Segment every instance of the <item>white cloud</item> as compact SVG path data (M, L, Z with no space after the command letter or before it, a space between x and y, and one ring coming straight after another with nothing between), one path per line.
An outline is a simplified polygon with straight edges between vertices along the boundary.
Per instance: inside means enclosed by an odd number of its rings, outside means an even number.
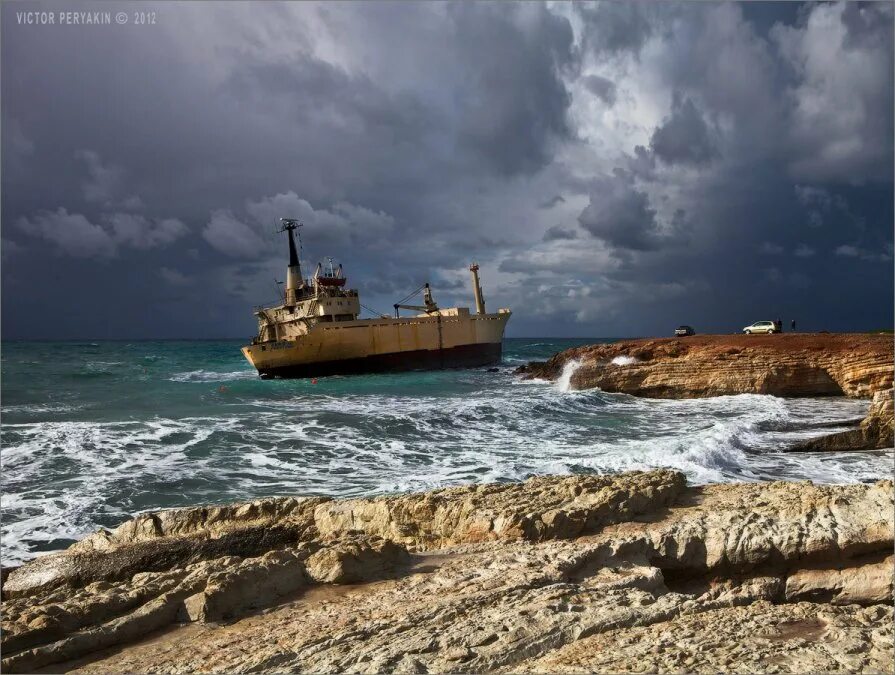
M77 257L113 257L117 251L115 241L102 226L91 223L83 214L71 214L64 208L59 207L56 211L42 211L29 218L20 218L15 225L24 232L51 242L59 252Z
M125 172L123 168L115 164L104 162L99 154L92 150L80 150L74 155L85 163L87 176L81 183L82 194L85 201L94 204L98 204L107 209L117 208L129 211L138 211L145 208L145 204L139 195L133 194L121 197L125 187Z
M146 249L164 246L187 234L188 230L182 222L173 218L151 220L141 216L123 213L105 214L101 216L101 224L91 222L84 214L69 213L67 209L60 207L54 211L42 211L28 218L19 218L15 225L24 232L51 242L60 253L77 257L89 257L108 258L116 255L120 247Z
M234 216L231 212L222 210L213 211L209 221L202 233L203 238L215 249L227 255L250 259L258 258L268 252L269 243L263 240L255 230Z
M454 269L466 285L465 262L477 259L487 277L489 306L514 305L516 330L534 331L560 324L563 316L593 316L597 325L645 326L681 308L709 308L716 319L775 287L754 282L774 265L781 285L790 287L792 269L816 276L818 286L830 280L805 264L847 242L857 264L844 266L860 277L861 256L883 248L890 206L864 188L845 187L836 178L869 180L863 149L891 117L891 102L874 103L874 55L892 50L860 17L862 9L808 3L795 12L770 10L758 21L745 3L599 3L595 24L582 18L584 5L475 5L320 5L302 3L254 13L240 6L214 13L184 5L184 21L166 22L164 39L131 40L121 71L142 73L147 63L163 64L164 77L129 78L140 85L111 115L90 118L68 60L54 58L78 48L89 64L101 63L112 46L100 35L95 49L74 39L42 61L38 47L20 60L24 81L48 81L79 133L64 150L41 145L52 133L26 111L38 100L30 86L15 86L11 115L23 119L43 181L32 179L21 204L37 203L49 183L62 194L85 195L122 223L117 228L94 211L75 208L104 229L117 249L163 245L170 232L156 220L122 220L125 212L152 214L139 197L162 202L183 220L201 213L199 224L201 258L189 272L225 267L232 272L218 287L253 304L272 292L271 277L283 275L286 237L274 234L280 216L299 217L307 256L340 255L365 293L378 281L383 297ZM690 103L711 133L711 164L661 162L669 146L655 130L674 117L675 95ZM595 176L612 176L616 167L632 175L626 195L603 189L589 205ZM849 150L855 115L843 93L853 83L857 109L873 123L858 129L858 149ZM532 300L529 278L563 289L562 299ZM540 169L509 175L494 168L492 148L505 149L510 165ZM503 34L513 44L507 62L481 66ZM686 283L691 291L674 302L656 302L662 284ZM174 96L180 109L203 110L201 130L191 129L168 103ZM542 12L572 18L576 42L566 59L564 26ZM70 157L84 147L80 173L51 158L52 151ZM832 31L831 47L846 62L823 62L823 31ZM788 169L818 157L817 177ZM787 24L770 38L765 18L776 13ZM546 140L529 152L514 152L532 133ZM192 39L187 28L198 20L208 24L202 40ZM680 211L687 235L666 240ZM834 201L846 194L863 226ZM619 306L623 316L607 324L604 313ZM540 322L553 307L563 307L556 321ZM140 134L132 135L132 119L147 118ZM590 233L576 221L585 209ZM531 108L532 116L500 113ZM866 73L851 67L868 57ZM885 134L878 147L891 156ZM34 212L29 205L8 220ZM857 29L845 26L854 12ZM719 307L716 297L735 298Z
M110 202L117 191L122 179L122 171L120 167L104 164L97 152L90 150L83 150L77 153L77 157L85 162L88 176L82 184L83 197L87 202L104 204Z
M143 209L145 205L140 197L136 195L132 195L121 201L120 205L123 209L131 211L139 210Z
M181 287L190 285L190 278L177 270L166 267L162 267L159 271L159 276L167 283L172 286Z
M315 210L308 201L299 197L294 191L246 202L246 212L255 219L259 226L273 228L279 225L279 218L283 217L296 218L308 228L307 232L312 236L326 234L328 238L346 242L350 239L363 239L371 235L383 234L394 226L394 219L389 215L345 202L336 203L331 210L321 209Z
M861 5L844 3L812 5L804 25L792 27L777 24L772 31L772 37L783 57L795 72L797 80L788 93L792 104L791 127L794 155L790 168L795 176L818 180L853 180L860 176L887 176L891 168L891 114L882 114L892 106L886 95L891 90L892 72L891 34L892 10L888 3Z
M876 252L852 245L840 245L834 250L837 256L853 258L870 261L879 261L883 262L892 260L892 249L891 244L887 244L882 251Z
M148 249L163 246L175 241L188 233L188 229L180 220L172 218L150 220L144 216L125 213L116 213L102 217L104 221L111 228L113 237L116 243L138 249Z
M245 212L249 217L242 220L229 211L219 210L212 213L210 220L203 231L203 237L215 249L228 255L249 259L257 259L273 254L282 243L275 235L280 226L279 219L285 217L297 219L304 226L301 233L303 239L312 243L316 249L328 249L349 245L353 247L374 247L382 245L385 235L391 232L396 224L394 218L386 213L342 201L327 209L314 209L308 201L291 191L246 201Z
M800 243L796 248L794 252L794 256L805 258L815 256L816 250L804 243Z

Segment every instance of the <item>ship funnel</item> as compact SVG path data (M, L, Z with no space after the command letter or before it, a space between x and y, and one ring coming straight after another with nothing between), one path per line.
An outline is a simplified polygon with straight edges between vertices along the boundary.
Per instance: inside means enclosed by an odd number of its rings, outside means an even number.
M286 231L288 234L289 250L289 263L287 268L286 287L285 292L286 296L285 301L285 305L295 305L297 301L297 292L304 287L304 282L302 276L298 251L296 247L294 236L294 231L301 227L301 223L294 219L280 218L283 225L281 231Z
M485 305L479 279L478 272L479 268L478 264L474 263L470 265L469 269L472 275L473 289L476 306L476 310L477 314L485 314Z

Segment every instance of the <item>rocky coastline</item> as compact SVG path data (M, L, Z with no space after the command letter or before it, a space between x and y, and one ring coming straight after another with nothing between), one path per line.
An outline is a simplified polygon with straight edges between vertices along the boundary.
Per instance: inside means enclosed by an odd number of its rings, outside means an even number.
M608 476L535 477L523 483L470 486L402 496L347 500L280 498L229 506L183 509L146 514L12 571L4 585L3 672L78 669L84 672L200 672L205 671L400 672L738 669L807 670L884 670L892 660L893 483L820 487L807 482L689 486L681 473L661 470ZM739 635L740 624L755 628Z
M558 380L565 372L571 389L599 388L604 391L653 398L695 398L752 393L789 397L843 396L872 399L867 417L854 429L794 447L794 451L845 450L888 448L893 447L893 338L885 334L785 334L781 335L717 335L631 340L574 348L558 353L546 362L532 362L516 370L523 377Z
M689 485L681 472L659 470L604 476L535 477L521 483L487 484L365 499L282 497L229 505L186 508L144 514L3 574L2 668L3 672L682 672L882 672L892 668L895 493L892 481L830 486L791 482ZM803 450L892 447L892 344L890 336L783 336L710 336L680 340L641 340L578 348L520 370L525 377L569 378L572 388L595 387L643 396L693 397L752 392L789 396L843 395L872 398L869 415L854 429L825 437Z

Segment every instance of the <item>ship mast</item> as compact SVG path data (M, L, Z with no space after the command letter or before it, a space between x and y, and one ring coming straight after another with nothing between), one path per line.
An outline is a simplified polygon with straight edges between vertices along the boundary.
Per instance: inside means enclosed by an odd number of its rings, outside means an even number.
M287 269L287 277L285 293L285 305L292 306L297 303L297 295L300 290L304 288L304 282L301 271L299 256L295 243L293 232L303 225L295 219L281 218L282 227L279 232L288 231L289 253L289 263Z
M478 314L485 314L485 304L480 283L478 274L479 266L476 262L468 266L472 276L473 289L477 315Z

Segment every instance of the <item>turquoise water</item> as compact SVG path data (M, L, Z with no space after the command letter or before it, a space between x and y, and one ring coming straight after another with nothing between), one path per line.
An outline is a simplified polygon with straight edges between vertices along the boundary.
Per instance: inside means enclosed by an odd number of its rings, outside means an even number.
M112 526L142 510L249 499L276 494L357 496L475 482L520 480L536 474L620 471L661 466L677 467L697 482L802 478L834 482L870 480L890 473L891 452L791 456L780 451L787 443L811 433L799 428L812 421L850 419L862 415L868 403L841 399L787 401L773 397L748 395L691 401L655 401L597 391L571 392L560 383L523 382L511 372L519 364L594 340L511 339L505 342L504 360L497 372L475 369L299 380L260 380L240 354L238 341L2 343L2 544L4 565L63 547L100 526Z

